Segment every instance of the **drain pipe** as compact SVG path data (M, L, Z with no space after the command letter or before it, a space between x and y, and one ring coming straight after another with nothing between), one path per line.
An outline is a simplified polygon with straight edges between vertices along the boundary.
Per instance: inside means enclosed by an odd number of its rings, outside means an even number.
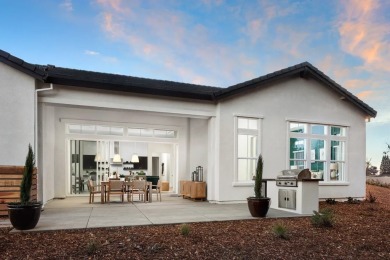
M39 170L39 153L37 153L38 149L38 98L38 93L40 92L53 90L53 85L51 82L48 88L44 88L36 89L35 91L35 95L34 100L35 98L34 111L34 147L36 162L36 166ZM37 196L37 200L39 201L43 201L43 192L40 188L43 186L42 179L44 178L38 178L37 181L37 189L38 191ZM44 204L43 203L42 208L43 209L44 208Z

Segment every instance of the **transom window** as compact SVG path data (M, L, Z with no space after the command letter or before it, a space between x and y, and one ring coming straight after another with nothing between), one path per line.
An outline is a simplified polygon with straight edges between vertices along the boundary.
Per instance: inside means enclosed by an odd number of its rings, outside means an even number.
M127 136L153 137L158 138L177 138L177 130L164 129L142 128L128 128L117 126L98 125L86 124L67 124L67 134L94 134L99 135L122 136L126 136L125 130L127 130Z
M259 137L260 121L258 118L240 117L236 117L236 145L237 149L236 154L236 180L239 182L251 181L256 169L256 163L259 152Z
M312 177L331 182L336 181L346 181L346 155L347 129L346 127L338 126L293 122L289 122L289 163L290 169L300 169L309 168L313 175Z

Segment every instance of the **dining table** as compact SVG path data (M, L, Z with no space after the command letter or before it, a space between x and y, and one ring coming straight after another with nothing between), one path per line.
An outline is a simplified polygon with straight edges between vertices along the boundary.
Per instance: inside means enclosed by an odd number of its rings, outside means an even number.
M102 181L100 182L101 188L101 202L103 205L106 201L105 200L105 194L107 190L108 184L109 186L109 181ZM146 199L150 204L152 201L152 182L148 182L146 183L147 187ZM124 181L124 187L126 191L130 190L129 188L132 183L131 181Z

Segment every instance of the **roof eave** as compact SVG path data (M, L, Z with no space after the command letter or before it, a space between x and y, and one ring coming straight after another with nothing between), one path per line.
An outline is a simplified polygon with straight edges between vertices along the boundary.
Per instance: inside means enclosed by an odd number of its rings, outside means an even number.
M2 62L7 65L36 79L41 81L44 82L47 77L47 73L43 70L37 65L34 65L26 62L8 53L1 50L0 51L0 62Z
M98 89L103 90L123 92L160 96L173 97L189 99L203 100L208 101L214 101L215 99L213 94L203 93L199 93L184 91L178 91L162 89L148 88L136 86L131 86L127 88L123 88L123 85L113 84L107 83L86 81L77 79L62 78L50 76L46 81L54 84L65 85L69 86L82 87L93 89Z

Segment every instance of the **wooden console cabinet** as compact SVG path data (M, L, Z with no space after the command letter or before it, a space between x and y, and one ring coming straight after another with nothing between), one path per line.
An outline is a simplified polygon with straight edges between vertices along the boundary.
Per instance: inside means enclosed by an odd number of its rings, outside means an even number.
M180 195L184 196L183 197L183 198L196 199L206 199L206 182L183 181L180 181Z

